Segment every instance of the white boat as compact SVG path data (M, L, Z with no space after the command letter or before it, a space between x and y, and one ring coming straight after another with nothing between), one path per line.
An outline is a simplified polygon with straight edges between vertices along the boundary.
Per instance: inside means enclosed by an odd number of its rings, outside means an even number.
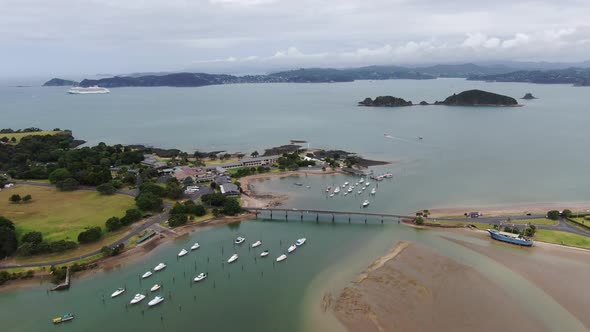
M255 242L250 246L253 248L255 248L261 245L263 243L259 240Z
M201 273L195 277L194 280L196 282L202 281L203 280L208 277L206 273Z
M162 263L159 263L155 268L154 266L154 271L158 272L159 271L160 271L165 268L166 268L166 264Z
M308 185L304 186L309 189L310 188L312 187Z
M334 197L334 193L333 193L328 196L330 197Z
M142 294L137 293L134 297L130 302L130 304L135 304L142 301L146 296Z
M364 182L364 178L361 178L359 182L361 184Z
M92 86L90 87L73 87L68 90L69 95L70 94L106 94L110 93L110 90L100 87L96 86Z
M231 263L237 260L238 259L238 255L237 254L233 254L228 260L228 261L226 262Z
M288 253L291 253L296 250L297 246L295 245L291 245L288 249Z
M331 188L329 185L328 188L327 186L325 191L327 192L330 192Z
M345 182L343 186L344 187L348 186L349 184L349 182Z
M340 187L336 187L333 192L334 194L338 194L340 191Z
M178 254L178 257L182 257L186 255L188 252L187 250L183 248Z
M264 250L260 255L261 257L265 257L269 255L269 251L268 250Z
M368 187L370 184L370 182L366 182L365 185L366 186Z
M347 191L349 193L353 191L353 187L349 187Z
M365 200L362 205L364 207L366 207L371 203L367 200Z
M360 189L364 191L365 189L366 191L366 187L364 186Z
M393 174L391 173L385 173L384 176L386 178L392 178L393 176Z
M376 188L373 188L370 193L371 195L375 195L376 193Z
M150 271L148 271L144 273L141 277L143 279L150 277L152 274L152 272Z
M295 244L296 246L300 246L304 244L306 242L306 238L301 238L297 240Z
M241 237L237 237L234 242L236 244L240 244L244 242L245 240L245 238L240 236Z
M200 247L199 243L196 243L189 249L194 250L195 250L199 248Z
M362 190L360 190L356 193L361 194L362 192Z
M154 292L160 289L161 287L161 285L159 284L155 284L155 285L151 287L150 291L153 292Z
M348 195L348 192L344 192L343 196L344 194L344 196Z
M116 297L125 292L125 289L123 288L119 288L114 292L112 293L111 298L112 298Z
M165 299L161 296L156 296L155 298L148 302L148 303L149 306L153 306L158 304L162 302Z
M281 255L275 259L277 260L275 261L279 262L284 261L287 257L287 255L283 254Z

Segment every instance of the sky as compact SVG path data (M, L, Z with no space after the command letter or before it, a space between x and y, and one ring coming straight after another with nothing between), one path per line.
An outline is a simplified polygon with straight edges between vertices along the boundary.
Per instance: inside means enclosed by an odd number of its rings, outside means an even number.
M179 71L184 70L218 73L261 73L277 70L305 67L351 67L376 64L409 65L509 60L526 61L575 62L590 59L590 0L330 0L30 0L0 0L0 77L41 76L80 78L98 74L112 75L139 72Z

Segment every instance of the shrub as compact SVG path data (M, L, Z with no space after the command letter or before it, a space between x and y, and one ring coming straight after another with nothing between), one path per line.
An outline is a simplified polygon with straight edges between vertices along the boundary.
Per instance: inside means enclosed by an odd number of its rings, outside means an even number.
M555 210L552 210L547 213L547 218L553 220L558 220L560 216L560 215L559 211Z
M98 227L92 227L78 234L78 242L81 243L87 243L94 242L100 239L102 235L102 231L100 227L96 226Z
M569 209L564 209L562 212L563 217L567 218L571 217L572 213L573 212Z
M168 223L170 227L175 227L183 225L187 223L188 219L186 214L175 214L170 216Z
M105 195L111 195L115 193L116 192L116 188L110 183L103 183L96 187L97 191L102 194Z
M72 177L71 173L66 169L64 168L58 168L51 172L48 177L50 182L53 184L57 184L59 182L64 181L64 180Z
M136 204L141 210L150 211L158 211L162 210L163 204L162 199L158 196L151 192L143 192L138 196L136 198Z
M233 198L228 198L224 204L222 212L223 214L232 216L237 214L241 212L241 208L239 203L237 199Z
M71 191L75 190L79 187L79 183L76 179L72 178L67 178L66 180L60 181L56 183L56 187L62 191Z
M140 210L136 209L128 209L125 214L125 216L120 220L122 221L124 217L126 220L125 224L122 222L123 225L127 225L138 221L142 219L143 216Z
M43 237L41 232L36 231L32 231L23 235L21 239L21 242L25 243L29 243L36 244L43 242Z
M108 231L115 231L121 228L122 226L122 224L119 218L117 217L110 217L105 223L105 227L107 230Z
M418 216L415 220L415 224L418 225L423 225L424 223L424 219L420 216Z

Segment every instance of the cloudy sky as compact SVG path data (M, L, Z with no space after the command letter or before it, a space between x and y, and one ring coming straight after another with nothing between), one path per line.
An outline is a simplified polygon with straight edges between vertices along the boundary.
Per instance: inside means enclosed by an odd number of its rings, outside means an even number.
M0 0L0 76L39 75L70 76L140 72L190 70L210 72L243 73L315 66L341 67L374 64L423 64L494 60L551 61L570 62L590 59L590 0L282 0Z

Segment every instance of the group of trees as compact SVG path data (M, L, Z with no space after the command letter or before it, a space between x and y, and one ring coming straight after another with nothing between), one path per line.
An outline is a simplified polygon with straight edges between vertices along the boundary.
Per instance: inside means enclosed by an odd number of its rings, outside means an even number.
M114 216L106 220L105 227L107 231L115 231L121 228L121 227L129 225L142 219L143 216L140 210L136 209L128 209L123 217L119 218Z
M13 143L13 144L17 142L16 138L14 136L9 139L7 136L3 136L0 140L0 141L4 143L9 143L7 142Z
M33 255L51 253L62 252L77 247L77 243L73 241L65 240L60 240L51 242L47 241L44 241L42 233L37 231L33 231L25 234L21 237L20 244L18 249L18 253L25 256L29 256Z
M165 187L152 182L145 182L140 187L140 192L136 199L136 204L141 210L148 211L161 211L163 207L163 202L162 198L167 197L171 199L178 199L182 197L184 192L182 187L175 178L168 178Z
M547 212L547 218L553 220L558 220L562 215L564 218L568 218L571 217L573 213L572 211L568 209L564 209L563 211L553 210Z
M205 208L201 205L196 205L192 200L188 200L183 203L176 202L170 212L170 217L168 223L170 227L175 227L180 226L187 223L189 216L195 216L199 217L204 216L207 212Z
M80 233L79 232L78 238L78 242L82 244L84 244L94 242L98 240L102 237L102 231L101 227L97 226L93 227L91 227Z
M291 153L284 153L277 161L278 166L280 170L296 170L300 167L305 167L311 165L316 165L315 161L307 161L302 159L296 151Z
M12 255L17 249L18 243L17 241L16 230L13 222L7 218L0 216L0 259Z
M213 214L236 215L242 211L239 202L236 198L227 197L220 193L209 193L211 194L206 194L201 197L201 200L203 203L213 207Z
M22 203L20 202L26 203L30 202L32 200L32 196L29 194L26 195L22 197L18 194L14 194L9 197L9 201L15 204Z
M243 177L259 173L265 173L270 171L270 167L261 166L257 166L259 167L246 167L237 169L233 175L236 179L237 178Z

